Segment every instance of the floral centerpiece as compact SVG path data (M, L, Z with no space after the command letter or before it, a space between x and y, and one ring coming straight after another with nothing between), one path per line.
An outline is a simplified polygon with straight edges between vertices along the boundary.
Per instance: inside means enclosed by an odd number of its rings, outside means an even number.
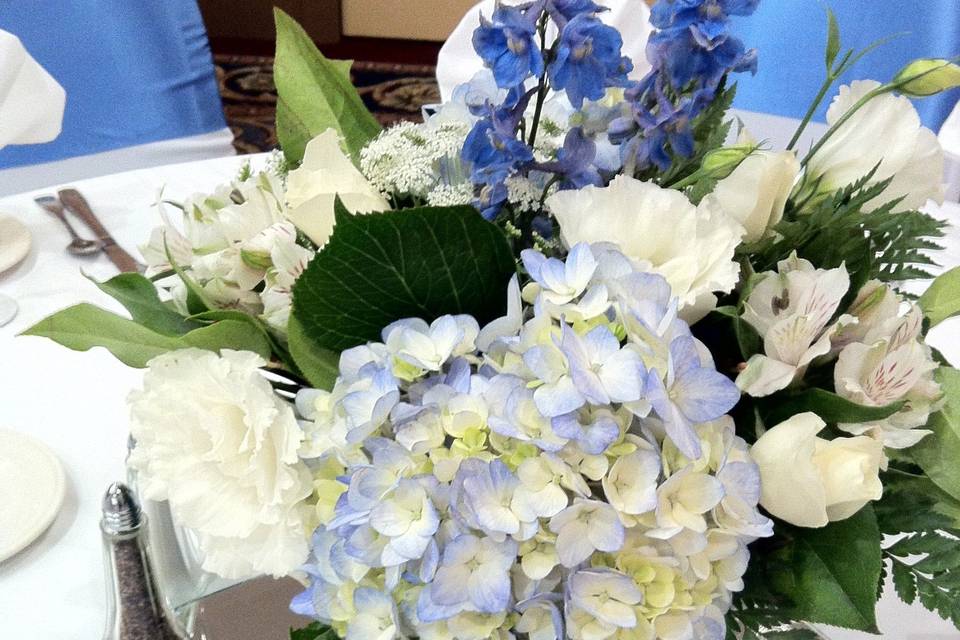
M960 374L924 342L929 328L960 312L960 270L945 272L917 300L902 292L905 281L926 278L943 224L917 208L941 197L942 154L909 100L960 85L960 68L946 60L916 60L888 82L860 81L840 88L827 113L828 131L804 154L794 149L801 133L835 82L864 52L844 51L831 14L824 83L788 149L769 149L727 119L736 74L755 70L758 54L728 33L729 18L752 14L757 0L662 0L652 8L651 71L635 81L617 30L601 22L602 7L589 0L540 0L497 8L478 23L472 44L488 68L416 123L381 130L349 84L348 65L324 59L296 24L278 11L278 130L284 152L209 194L160 206L165 221L142 249L149 268L98 285L128 308L130 319L78 304L29 329L77 350L105 346L127 365L147 368L142 389L131 394L131 460L146 498L168 501L174 520L197 535L205 569L229 578L296 575L305 585L291 609L317 621L296 638L637 639L817 637L810 622L877 632L875 605L890 576L896 593L960 624L960 422Z

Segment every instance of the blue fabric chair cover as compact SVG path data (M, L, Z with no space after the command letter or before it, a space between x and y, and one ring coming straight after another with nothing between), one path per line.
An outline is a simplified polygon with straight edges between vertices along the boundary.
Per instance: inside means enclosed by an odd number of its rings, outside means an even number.
M32 56L65 88L67 97L62 134L55 141L42 145L10 146L0 150L0 169L34 164L215 131L226 127L204 25L195 0L14 0L0 2L0 27L18 36Z
M734 107L746 110L797 118L802 117L825 77L824 55L827 29L826 13L821 4L810 0L762 0L753 17L735 19L734 31L748 47L756 47L759 52L759 71L753 78L743 73L737 77L738 92ZM861 49L880 38L905 33L865 57L840 80L845 84L857 79L872 79L882 82L889 81L909 61L922 57L951 58L960 54L960 0L825 0L836 14L840 27L843 49ZM915 102L924 124L936 132L960 98L960 89ZM829 97L814 117L816 121L824 121Z

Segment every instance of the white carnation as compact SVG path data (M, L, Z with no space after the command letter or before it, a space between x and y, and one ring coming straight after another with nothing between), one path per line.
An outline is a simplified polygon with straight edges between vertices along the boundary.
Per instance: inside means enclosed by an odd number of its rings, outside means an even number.
M620 175L606 187L591 186L578 190L561 191L549 197L545 203L559 222L563 242L570 248L580 242L616 242L625 255L649 266L651 270L664 276L679 299L685 318L691 321L701 318L716 305L715 292L731 291L738 281L739 266L733 259L744 229L709 197L697 208L681 192Z
M242 578L264 573L282 577L297 567L307 558L307 520L309 509L303 502L313 491L311 475L297 454L303 435L290 405L279 398L258 370L266 362L254 353L224 350L221 355L193 348L168 353L151 360L142 389L131 393L131 433L136 442L128 463L139 472L140 487L147 499L168 501L175 520L198 535L205 569L228 578Z

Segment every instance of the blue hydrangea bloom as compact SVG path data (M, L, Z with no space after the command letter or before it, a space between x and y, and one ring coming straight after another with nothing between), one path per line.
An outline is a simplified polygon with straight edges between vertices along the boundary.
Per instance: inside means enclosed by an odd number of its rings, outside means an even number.
M498 86L505 88L512 88L520 85L531 75L539 77L543 74L544 66L543 58L536 41L536 20L538 12L526 12L517 7L499 6L494 12L491 20L481 17L481 26L476 29L473 36L473 44L476 51L493 73Z
M556 58L547 69L554 89L564 89L572 105L579 110L585 99L598 100L604 96L607 87L625 85L632 65L628 58L621 55L622 37L616 29L604 24L593 15L581 14L568 21L562 32Z

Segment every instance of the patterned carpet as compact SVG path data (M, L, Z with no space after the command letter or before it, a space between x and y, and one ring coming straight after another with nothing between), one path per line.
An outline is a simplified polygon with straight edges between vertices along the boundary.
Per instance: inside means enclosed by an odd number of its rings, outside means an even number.
M253 153L270 150L277 146L274 118L276 103L276 93L272 78L273 59L267 56L215 55L214 60L226 119L234 134L234 145L239 153ZM431 66L366 62L354 62L350 77L371 111L383 125L403 120L420 120L420 112L423 105L439 102L439 92L435 79L435 68Z

